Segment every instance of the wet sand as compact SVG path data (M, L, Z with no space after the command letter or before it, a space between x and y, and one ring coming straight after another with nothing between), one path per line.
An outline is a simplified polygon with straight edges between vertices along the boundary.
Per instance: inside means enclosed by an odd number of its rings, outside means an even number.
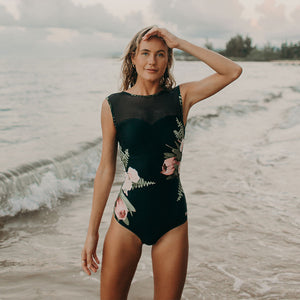
M187 198L189 227L190 252L187 278L182 299L257 299L261 300L298 299L300 293L299 244L300 216L299 162L300 144L299 133L300 119L298 67L273 63L243 63L244 71L238 85L231 86L212 98L192 108L189 117L181 167L181 180ZM81 269L81 251L85 238L92 201L92 179L99 160L99 145L91 142L88 147L70 159L55 161L56 168L43 175L31 164L26 179L23 173L18 177L10 176L10 183L21 177L16 194L8 195L0 205L10 212L20 212L23 207L33 211L0 218L0 299L99 299L100 272L89 277ZM150 246L143 246L143 253L136 272L130 292L129 300L152 299L153 285ZM85 138L81 131L75 132L69 122L70 114L67 108L60 116L64 121L59 139L53 134L53 147L47 155L47 144L41 144L39 150L34 146L38 139L32 130L32 144L27 145L27 149L32 149L32 156L51 158L56 143L63 157L68 156L70 132L77 134L76 141ZM113 204L123 179L123 171L118 157L118 170L100 228L98 256L101 257L103 240L110 221ZM178 62L179 82L193 79L199 72L199 63ZM24 160L27 152L16 151L20 146L10 141L5 151L17 155L19 161ZM42 179L28 188L27 179L35 179L39 175ZM86 107L86 101L79 92L76 100ZM55 95L49 101L57 105L63 100ZM78 74L87 61L75 63ZM22 138L23 131L14 127L15 137ZM90 108L93 113L85 112L90 119L94 118L94 108ZM90 60L91 69L100 62ZM18 98L18 91L6 99ZM66 93L66 99L77 97ZM30 105L33 112L36 101ZM49 69L46 65L44 72L48 74ZM94 134L87 140L94 141ZM8 128L6 138L11 133ZM66 143L60 142L63 136ZM31 155L26 162L31 162Z

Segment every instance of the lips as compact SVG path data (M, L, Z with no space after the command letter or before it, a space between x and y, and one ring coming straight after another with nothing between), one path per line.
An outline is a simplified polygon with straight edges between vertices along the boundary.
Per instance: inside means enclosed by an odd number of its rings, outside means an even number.
M155 69L146 69L146 71L153 73L157 72L159 70Z

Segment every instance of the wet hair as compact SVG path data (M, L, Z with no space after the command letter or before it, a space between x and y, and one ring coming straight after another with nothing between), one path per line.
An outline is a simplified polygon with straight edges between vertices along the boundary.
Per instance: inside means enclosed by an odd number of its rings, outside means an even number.
M137 73L135 68L132 62L132 56L134 56L143 37L147 32L151 30L154 26L150 26L141 30L135 35L127 46L124 53L122 58L121 75L122 84L121 82L121 90L126 90L131 87L136 83L137 77ZM173 64L173 50L166 45L168 49L168 61L166 69L164 74L160 81L160 86L164 89L171 90L176 83L174 78L171 72Z

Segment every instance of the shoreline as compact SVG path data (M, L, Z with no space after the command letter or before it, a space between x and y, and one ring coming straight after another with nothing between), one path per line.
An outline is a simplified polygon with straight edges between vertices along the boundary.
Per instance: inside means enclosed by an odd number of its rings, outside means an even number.
M300 65L300 60L296 59L298 60L272 60L269 62L276 62L274 63L285 64L296 65Z
M285 60L249 60L241 58L235 58L229 57L231 60L239 62L266 62L283 64L296 65L300 65L300 60L298 59L293 60L289 59ZM176 57L175 55L175 60L178 61L197 61L201 62L201 60L191 57L180 57L182 56Z

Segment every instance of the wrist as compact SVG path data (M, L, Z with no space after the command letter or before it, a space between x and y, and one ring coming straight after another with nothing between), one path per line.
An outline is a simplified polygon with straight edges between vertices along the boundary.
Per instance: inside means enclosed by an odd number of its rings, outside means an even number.
M99 228L93 227L94 228L89 227L87 232L87 236L94 237L98 236L99 234Z
M196 47L199 51L199 49L203 49L202 48L191 43L186 40L182 39L180 39L180 41L178 49L182 50L191 54L193 54L189 52L192 52Z
M184 51L184 49L183 49L186 42L184 39L178 38L178 41L176 47L173 47L178 49Z
M86 238L87 242L89 240L98 240L99 236L99 233L98 232L92 233L88 232Z

